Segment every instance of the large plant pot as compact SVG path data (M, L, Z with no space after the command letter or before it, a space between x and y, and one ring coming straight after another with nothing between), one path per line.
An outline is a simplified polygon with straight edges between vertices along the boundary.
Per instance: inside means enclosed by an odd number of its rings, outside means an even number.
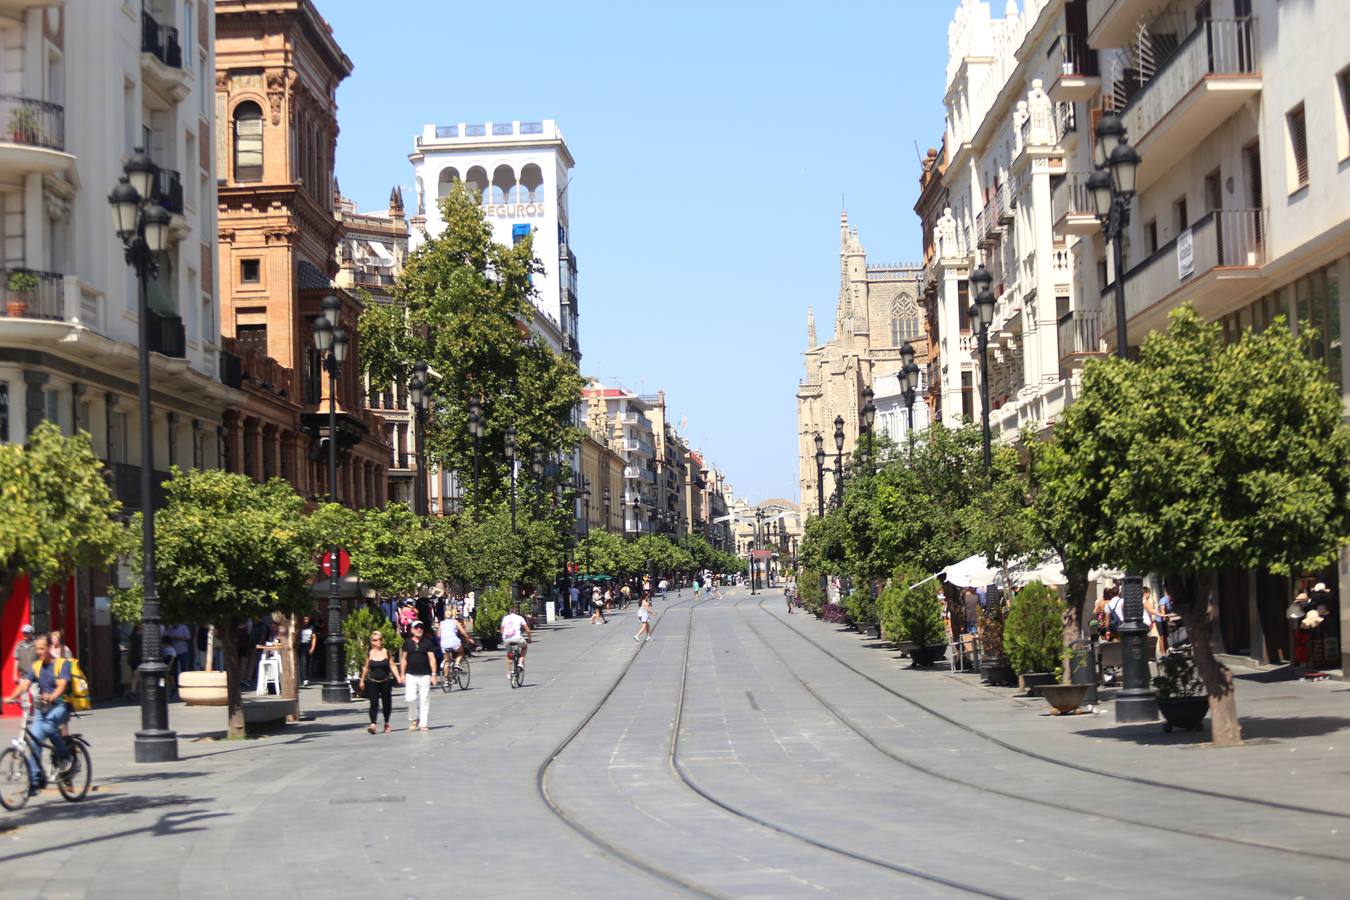
M225 706L228 699L225 672L188 671L180 673L178 677L178 688L180 697L187 706Z
M981 674L984 681L993 686L1008 686L1016 684L1016 678L1012 667L1005 657L985 657L981 663Z
M1072 685L1055 684L1040 687L1041 694L1055 710L1057 714L1064 714L1072 712L1082 705L1087 693L1088 685Z
M21 318L27 315L28 307L28 302L26 297L13 295L6 301L6 312L8 317L15 318Z
M1046 672L1032 672L1018 675L1019 687L1028 694L1032 696L1040 696L1040 688L1057 683L1055 674Z
M1209 711L1208 696L1203 695L1190 697L1181 697L1165 699L1158 698L1157 705L1165 720L1163 727L1164 732L1171 732L1174 728L1182 730L1198 730L1202 727L1203 721Z
M926 646L914 646L908 651L913 667L925 668L932 665L939 660L945 657L947 647L944 643Z

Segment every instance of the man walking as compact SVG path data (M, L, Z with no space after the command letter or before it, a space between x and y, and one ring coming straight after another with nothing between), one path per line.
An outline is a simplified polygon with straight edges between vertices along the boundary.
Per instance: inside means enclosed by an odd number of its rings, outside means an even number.
M405 643L401 656L400 669L405 685L405 701L408 707L409 731L427 731L431 686L437 682L436 672L435 645L426 635L423 621L417 620L412 623L410 640Z
M16 646L13 655L15 663L14 683L18 683L32 672L33 665L36 660L36 645L34 639L34 627L30 624L24 624L21 630L21 639Z

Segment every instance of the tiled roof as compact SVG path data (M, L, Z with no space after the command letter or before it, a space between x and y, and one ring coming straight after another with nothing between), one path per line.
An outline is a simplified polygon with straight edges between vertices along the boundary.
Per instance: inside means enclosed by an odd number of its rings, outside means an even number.
M298 264L297 281L299 290L328 290L335 287L332 281L314 265L302 259Z

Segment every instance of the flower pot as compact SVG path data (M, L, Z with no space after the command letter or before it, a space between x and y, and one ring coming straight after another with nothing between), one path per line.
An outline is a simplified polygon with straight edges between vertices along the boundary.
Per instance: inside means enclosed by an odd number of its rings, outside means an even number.
M19 318L27 316L28 304L27 296L11 294L9 298L6 302L6 311L8 316L12 318Z
M926 646L914 646L908 651L913 667L925 668L944 658L947 648L945 644L938 644Z
M1017 682L1011 665L1004 657L985 657L981 663L981 674L984 681L993 686L1008 686L1013 685Z
M181 699L187 706L223 706L227 704L226 672L222 671L189 671L180 673L178 677L178 688Z
M1205 694L1197 696L1177 697L1157 700L1158 707L1165 720L1163 727L1164 732L1171 732L1174 728L1182 730L1199 730L1209 710L1208 698Z
M1043 686L1056 684L1057 681L1053 673L1043 672L1022 673L1018 677L1019 687L1031 696L1040 696L1040 690Z
M1073 711L1081 705L1086 697L1088 685L1068 685L1056 684L1041 686L1041 694L1055 710L1057 714L1065 714Z

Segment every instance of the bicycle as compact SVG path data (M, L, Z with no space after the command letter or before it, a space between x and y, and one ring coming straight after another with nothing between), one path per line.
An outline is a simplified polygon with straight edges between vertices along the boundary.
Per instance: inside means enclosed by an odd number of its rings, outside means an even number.
M512 663L510 674L510 684L513 689L524 685L524 668L521 660L522 656L518 651L526 645L523 644L512 644L507 652L507 657Z
M452 688L452 682L462 690L467 690L471 679L469 660L467 653L457 664L454 660L453 653L447 650L445 657L441 682L442 691L449 693Z
M19 734L0 755L0 806L9 811L17 811L26 805L31 794L28 760L35 757L39 759L39 766L49 784L55 783L64 799L70 802L81 801L87 794L91 786L92 766L88 750L89 743L82 735L74 733L65 738L72 759L65 771L61 771L49 741L37 742L28 731L32 713L32 703L23 708Z

